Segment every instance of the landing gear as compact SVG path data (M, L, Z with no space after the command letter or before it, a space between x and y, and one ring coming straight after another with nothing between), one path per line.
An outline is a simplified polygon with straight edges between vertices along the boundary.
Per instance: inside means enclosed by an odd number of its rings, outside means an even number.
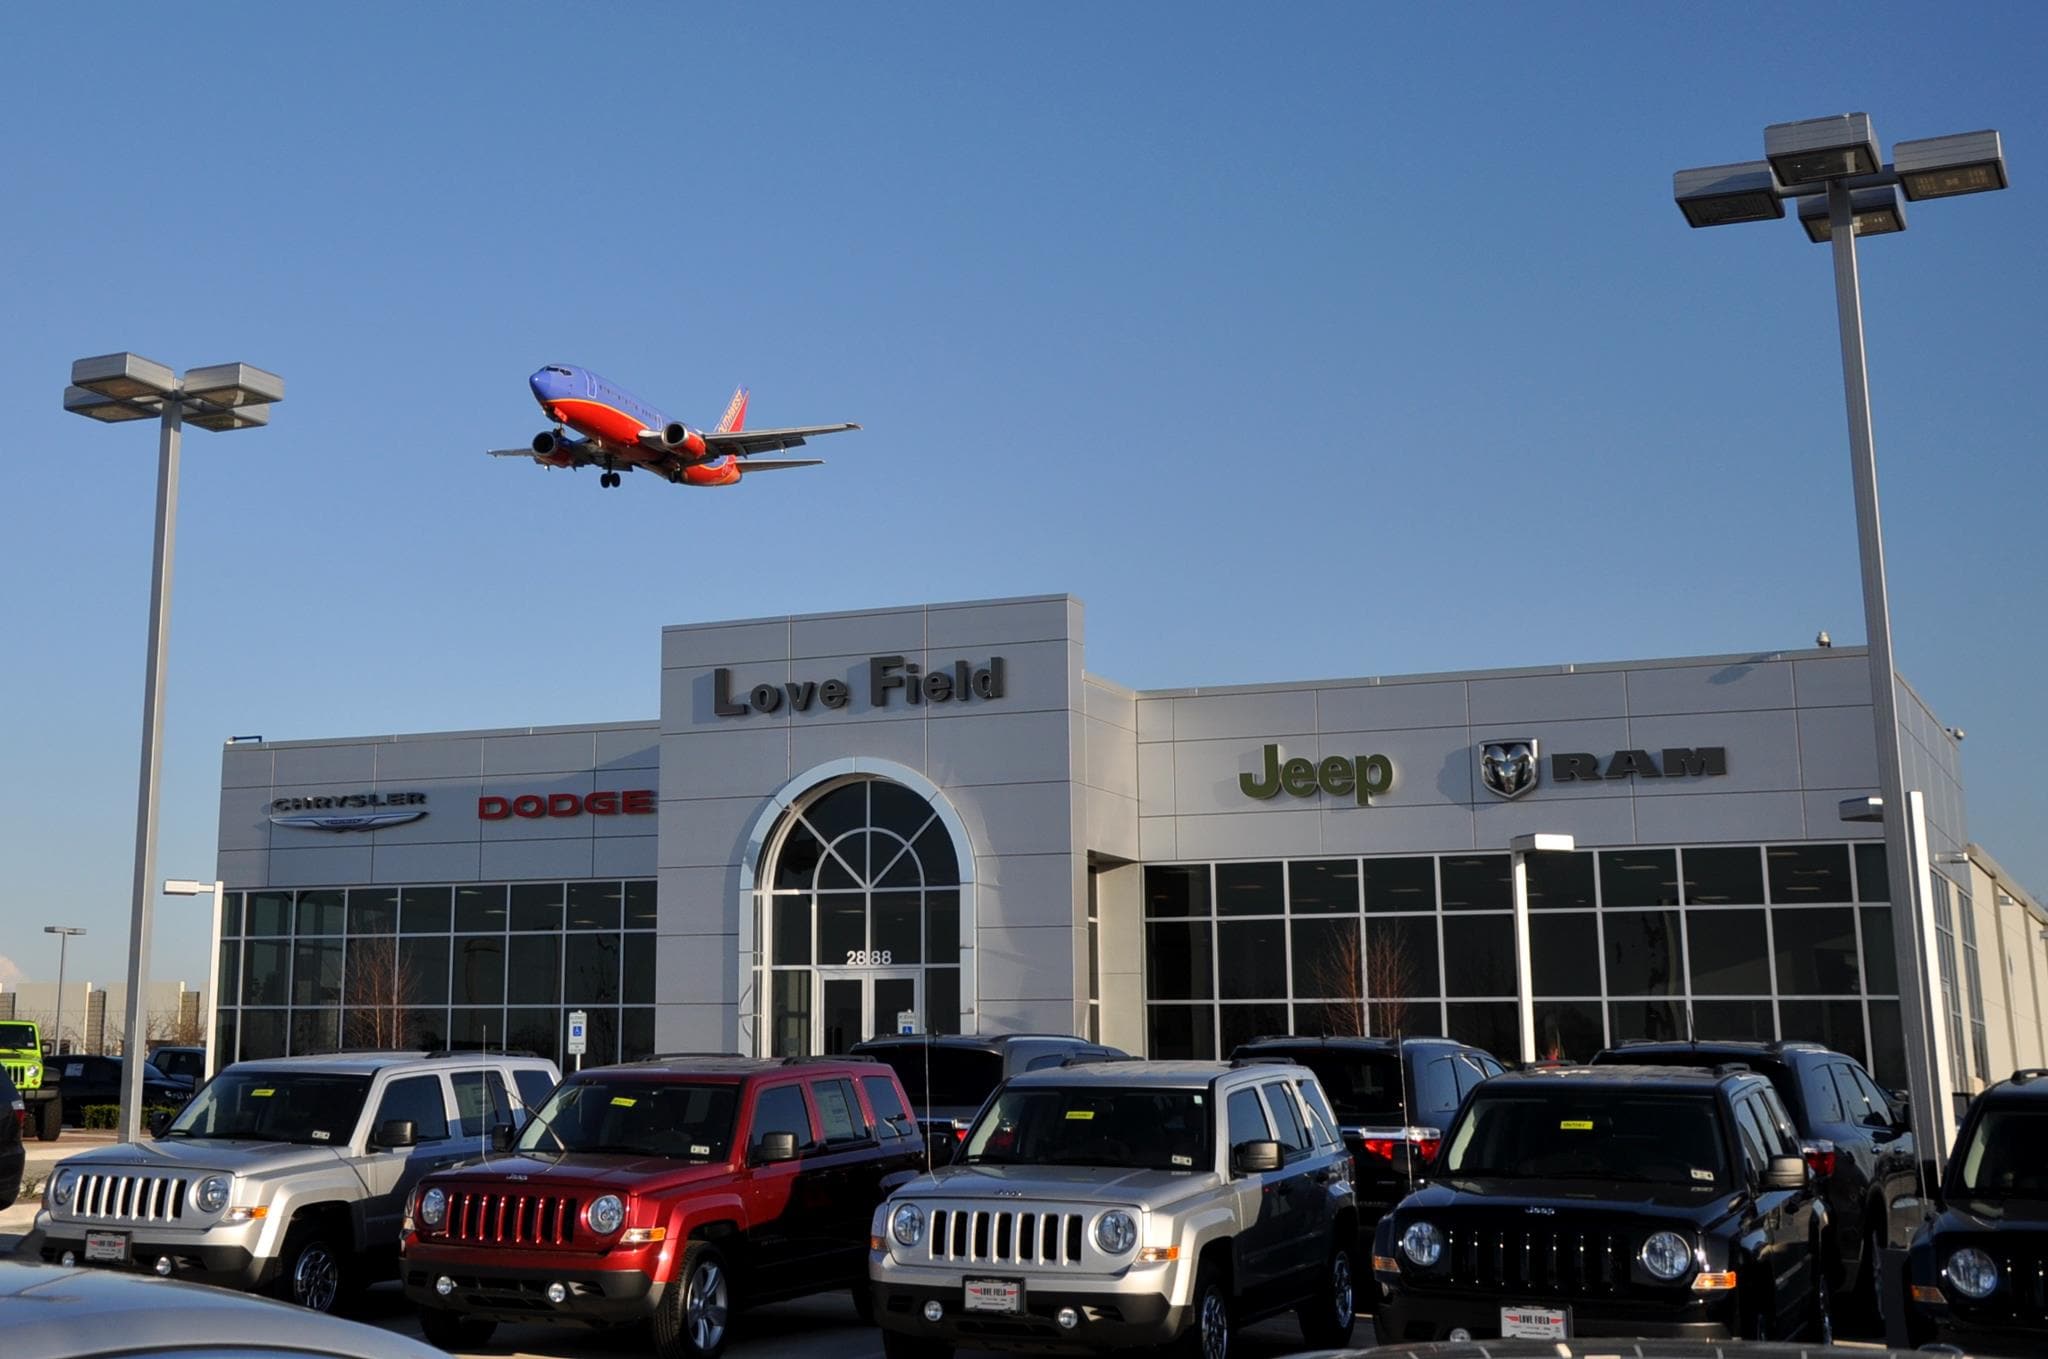
M601 474L600 483L602 487L610 488L620 486L622 479L621 474L612 471L608 471Z

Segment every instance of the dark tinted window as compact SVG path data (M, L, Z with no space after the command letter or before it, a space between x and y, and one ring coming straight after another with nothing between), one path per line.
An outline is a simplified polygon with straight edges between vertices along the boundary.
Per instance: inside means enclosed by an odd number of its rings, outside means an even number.
M1273 1120L1277 1139L1289 1153L1307 1151L1312 1143L1286 1082L1269 1082L1261 1085L1260 1089Z
M701 1162L724 1159L729 1155L736 1090L730 1085L704 1085L665 1081L600 1079L565 1081L525 1126L516 1144L520 1150L569 1151L667 1157ZM808 1141L808 1134L800 1134L799 1147Z
M1365 969L1367 993L1375 998L1398 997L1433 998L1440 995L1438 957L1437 916L1421 916L1388 919L1372 918L1366 922ZM1410 1032L1416 1031L1411 1019Z
M1209 871L1208 865L1147 866L1145 873L1146 915L1154 917L1205 916L1211 914Z
M446 1139L450 1133L440 1078L434 1074L397 1079L387 1085L372 1123L372 1131L392 1120L411 1120L414 1124L416 1141L427 1142Z
M299 1072L251 1070L245 1067L221 1073L179 1111L170 1129L171 1135L202 1139L247 1137L329 1146L345 1144L354 1132L370 1084L367 1076L318 1075Z
M1831 1063L1825 1068L1831 1083L1837 1094L1844 1121L1861 1125L1877 1127L1888 1127L1890 1122L1888 1101L1873 1100L1857 1077L1857 1073L1845 1063ZM1879 1120L1875 1123L1869 1122L1874 1115Z
M1355 913L1360 909L1358 861L1346 860L1293 861L1288 864L1290 907L1294 913Z
M1247 1142L1268 1140L1271 1136L1267 1119L1256 1093L1250 1089L1241 1089L1228 1095L1227 1105L1230 1145L1234 1148Z
M1512 907L1511 858L1506 855L1458 855L1444 857L1441 862L1443 906L1445 910L1482 909L1507 909Z
M1533 981L1536 995L1559 996L1598 994L1601 988L1598 970L1588 964L1600 951L1596 920L1593 912L1575 912L1532 917L1530 924ZM1547 857L1533 854L1532 859Z
M1222 999L1250 999L1285 998L1287 994L1287 972L1286 921L1277 919L1251 921L1222 921L1217 924L1217 941L1221 956L1230 962L1220 970L1219 985Z
M1985 1198L2017 1198L2038 1201L2048 1199L2048 1160L2041 1157L2040 1148L2048 1144L2048 1108L2007 1106L1986 1106L1956 1161L1952 1184L1962 1192Z
M1363 861L1362 876L1365 912L1374 914L1388 912L1433 911L1436 905L1435 859L1421 858L1368 859Z
M1847 908L1774 911L1772 925L1775 938L1779 992L1792 995L1819 994L1849 995L1859 993L1855 914Z
M1603 921L1606 943L1608 991L1611 996L1663 996L1684 992L1684 974L1680 935L1680 917L1677 911L1625 911L1606 913Z
M1453 1062L1453 1072L1457 1082L1458 1094L1461 1102L1480 1081L1485 1078L1485 1073L1473 1062L1461 1056Z
M1362 996L1362 959L1360 951L1360 926L1357 918L1332 916L1323 918L1296 919L1289 922L1293 971L1293 994L1298 998L1323 998L1353 1000Z
M1154 1000L1205 999L1212 997L1214 988L1211 927L1207 922L1181 923L1155 923L1147 924L1147 997Z
M1415 1092L1415 1114L1433 1116L1453 1112L1461 1101L1453 1061L1450 1057L1434 1056L1414 1062Z
M915 1110L937 1107L979 1107L1003 1078L1003 1059L995 1052L921 1043L893 1043L860 1048L863 1054L875 1056L895 1070Z
M544 1071L529 1069L519 1069L514 1072L514 1079L521 1104L528 1110L538 1109L545 1101L555 1084Z
M1814 1123L1840 1123L1846 1121L1855 1122L1855 1118L1845 1118L1843 1101L1838 1091L1834 1065L1814 1065L1806 1067L1801 1080L1808 1120Z
M1398 1063L1393 1053L1315 1046L1269 1048L1262 1046L1255 1051L1261 1056L1281 1056L1313 1071L1333 1106L1340 1122L1346 1124L1401 1123L1402 1100Z
M1510 915L1448 917L1443 921L1444 941L1444 995L1449 996L1512 996L1517 990L1514 959L1514 921ZM1225 957L1236 957L1226 948Z
M1010 1086L1000 1093L983 1112L963 1145L961 1163L1118 1167L1158 1170L1190 1170L1214 1164L1207 1096L1197 1091L1143 1089L1119 1090L1090 1087Z
M1731 905L1762 904L1764 900L1762 859L1756 846L1686 849L1683 853L1685 901L1690 905Z
M883 1136L908 1136L915 1132L915 1121L905 1108L894 1083L883 1076L862 1077L861 1085L871 1111L880 1126L879 1130Z
M1770 995L1771 983L1765 914L1763 909L1736 909L1687 913L1687 928L1693 993L1705 995ZM1713 1034L1704 1036L1726 1037L1735 1035Z
M1751 1101L1743 1099L1735 1101L1734 1108L1739 1139L1743 1147L1746 1161L1752 1176L1760 1175L1766 1166L1767 1158L1762 1127Z
M1594 855L1590 852L1557 853L1547 852L1526 855L1527 890L1531 909L1591 908L1596 904L1594 884Z
M1854 856L1857 881L1857 900L1865 902L1889 902L1890 895L1885 845L1881 841L1854 845Z
M1606 907L1646 907L1678 904L1677 856L1672 850L1604 851L1600 856L1601 904Z
M1476 1092L1441 1155L1446 1174L1462 1177L1602 1181L1601 1195L1696 1201L1724 1190L1730 1183L1722 1149L1715 1101L1711 1097L1687 1095L1639 1095L1612 1090L1551 1089L1543 1091L1485 1086Z
M1284 909L1282 865L1277 862L1257 863L1223 863L1215 866L1215 901L1217 915L1245 915L1280 914Z
M757 1099L751 1136L753 1145L757 1146L765 1135L772 1132L788 1132L794 1134L799 1149L809 1146L813 1141L809 1116L799 1086L785 1085L761 1091Z
M1335 1140L1338 1136L1338 1122L1318 1083L1312 1080L1297 1082L1296 1089L1303 1103L1314 1120L1320 1123L1325 1140Z
M1816 845L1773 845L1766 848L1771 900L1779 904L1800 904L1846 902L1851 900L1848 846L1839 844Z

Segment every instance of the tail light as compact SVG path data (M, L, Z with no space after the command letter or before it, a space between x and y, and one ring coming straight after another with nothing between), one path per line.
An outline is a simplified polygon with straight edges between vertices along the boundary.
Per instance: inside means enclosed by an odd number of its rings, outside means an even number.
M1812 1140L1801 1143L1801 1152L1810 1170L1816 1178L1824 1180L1831 1178L1836 1169L1838 1157L1837 1146L1830 1140Z
M1442 1134L1441 1128L1411 1126L1400 1128L1365 1128L1348 1130L1358 1137L1365 1152L1392 1164L1403 1146L1411 1148L1414 1155L1426 1163L1433 1160L1441 1144Z

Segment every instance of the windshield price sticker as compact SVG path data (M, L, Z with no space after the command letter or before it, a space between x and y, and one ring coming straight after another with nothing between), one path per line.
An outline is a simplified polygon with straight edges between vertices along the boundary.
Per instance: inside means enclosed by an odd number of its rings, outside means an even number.
M256 1088L249 1092L251 1098L270 1098L274 1096L274 1088Z
M711 1147L707 1145L697 1144L692 1144L689 1150L691 1155L696 1156L703 1156L707 1157L711 1155Z
M1070 1121L1086 1121L1093 1120L1096 1113L1092 1110L1072 1109L1065 1112L1065 1118Z
M1592 1131L1595 1127L1593 1120L1562 1120L1559 1129L1567 1131Z
M636 1098L623 1096L615 1096L610 1099L610 1104L617 1107L628 1108L634 1107L637 1102Z
M322 1142L331 1140L331 1134L328 1130L320 1129L316 1129L309 1132L309 1138L314 1141L318 1141Z
M1174 1154L1171 1158L1171 1163L1177 1167L1190 1167L1194 1164L1192 1156L1178 1154Z

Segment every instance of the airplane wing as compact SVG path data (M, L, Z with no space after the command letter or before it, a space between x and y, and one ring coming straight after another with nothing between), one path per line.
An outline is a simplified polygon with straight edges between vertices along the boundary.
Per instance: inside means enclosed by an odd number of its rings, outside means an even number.
M857 423L842 423L825 425L752 430L704 432L702 436L708 453L713 455L730 454L746 457L759 453L776 452L802 446L809 437L860 429Z
M744 461L740 465L743 476L765 471L790 469L821 465L824 459L802 459L780 460L761 459Z
M529 447L513 449L486 450L488 456L501 457L524 457L551 467L566 467L579 468L592 465L597 460L590 455L590 444L586 441L573 441L565 440L558 444L554 453L542 454Z

